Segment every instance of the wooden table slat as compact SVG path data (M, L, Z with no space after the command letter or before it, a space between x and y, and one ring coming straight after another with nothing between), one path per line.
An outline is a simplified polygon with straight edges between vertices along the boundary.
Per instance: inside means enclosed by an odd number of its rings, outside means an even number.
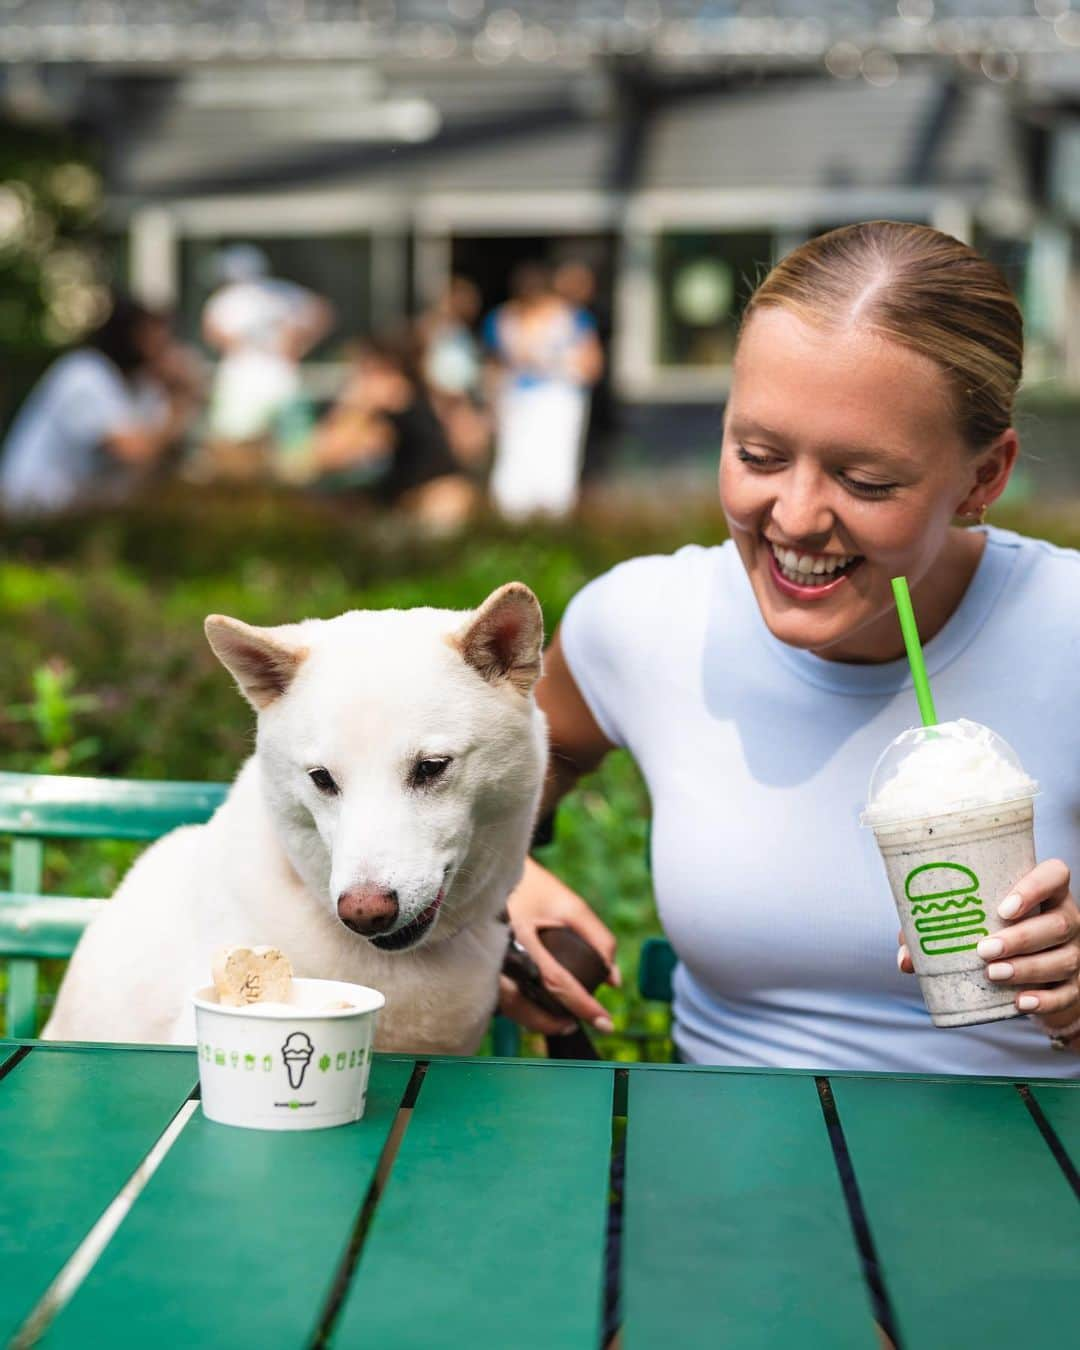
M1073 1086L1039 1086L1031 1089L1032 1095L1040 1106L1047 1121L1052 1126L1076 1171L1080 1173L1080 1084Z
M354 1125L318 1131L290 1132L243 1130L208 1122L199 1109L183 1130L80 1290L55 1322L47 1340L49 1347L103 1345L119 1350L151 1346L167 1327L166 1344L207 1347L256 1345L271 1350L298 1350L314 1333L336 1269L344 1252L413 1067L407 1060L375 1060L364 1119Z
M0 1169L0 1343L6 1343L160 1136L197 1081L195 1057L142 1050L87 1051L43 1048L34 1050L0 1081L0 1138L4 1165Z
M653 1350L654 1346L729 1345L745 1350L786 1345L833 1350L877 1345L870 1305L815 1083L811 1077L632 1074L628 1086L628 1138L622 1285L625 1350Z
M553 1346L593 1348L598 1344L611 1129L613 1073L570 1067L533 1067L503 1063L434 1063L430 1066L388 1184L377 1210L333 1340L334 1347L392 1346L394 1350L507 1350L550 1350Z
M1063 1328L1075 1324L1078 1306L1076 1263L1080 1240L1080 1205L1014 1086L837 1078L832 1081L836 1103L903 1342L920 1350L951 1350L970 1343L999 1346L1023 1345L1059 1339Z

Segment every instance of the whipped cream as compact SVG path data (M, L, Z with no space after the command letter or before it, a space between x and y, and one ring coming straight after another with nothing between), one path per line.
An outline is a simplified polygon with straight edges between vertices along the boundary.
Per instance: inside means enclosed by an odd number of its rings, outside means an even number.
M894 740L879 761L872 778L870 800L862 819L872 826L1034 797L1038 785L1025 773L1012 749L989 728L963 718L934 726L909 729Z

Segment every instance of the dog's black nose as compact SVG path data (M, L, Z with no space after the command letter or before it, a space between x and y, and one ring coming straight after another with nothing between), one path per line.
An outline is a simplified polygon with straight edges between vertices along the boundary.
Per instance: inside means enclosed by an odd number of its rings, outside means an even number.
M399 913L399 904L396 891L382 889L372 884L348 888L340 894L337 903L338 916L345 925L359 934L370 937L386 933L393 925Z

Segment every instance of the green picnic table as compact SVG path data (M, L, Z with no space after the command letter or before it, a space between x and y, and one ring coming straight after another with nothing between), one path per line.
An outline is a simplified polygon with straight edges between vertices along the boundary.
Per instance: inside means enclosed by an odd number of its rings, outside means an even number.
M955 1079L514 1060L375 1058L365 1119L353 1125L299 1134L240 1130L207 1122L198 1106L196 1057L191 1049L78 1046L0 1042L0 1342L17 1345L139 1347L378 1347L382 1350L598 1350L613 1157L625 1146L625 1206L620 1278L625 1350L684 1347L879 1347L868 1278L896 1344L906 1350L1009 1347L1068 1340L1080 1314L1080 1082Z

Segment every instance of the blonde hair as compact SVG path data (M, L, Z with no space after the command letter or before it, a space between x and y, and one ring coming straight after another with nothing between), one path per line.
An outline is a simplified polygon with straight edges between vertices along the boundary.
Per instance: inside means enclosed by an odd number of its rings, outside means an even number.
M1022 373L1024 320L1000 268L951 236L923 225L881 220L845 226L810 240L782 259L756 288L743 313L740 333L756 311L767 307L784 308L814 327L858 323L936 362L948 380L956 408L960 434L971 449L981 450L1012 425L1014 400Z

